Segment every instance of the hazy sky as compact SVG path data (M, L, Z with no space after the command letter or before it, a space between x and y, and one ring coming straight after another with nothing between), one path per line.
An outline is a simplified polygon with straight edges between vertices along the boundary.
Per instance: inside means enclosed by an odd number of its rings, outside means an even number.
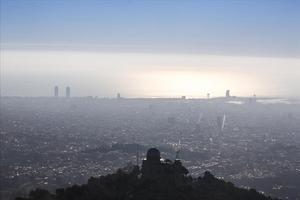
M165 0L161 1L151 0L137 1L55 0L1 0L1 83L2 95L40 96L52 95L54 85L59 85L62 91L69 84L73 95L114 96L118 92L128 96L181 96L200 97L209 92L214 96L223 95L226 89L231 89L233 94L247 96L253 95L300 96L300 1L292 0L252 1L193 1Z

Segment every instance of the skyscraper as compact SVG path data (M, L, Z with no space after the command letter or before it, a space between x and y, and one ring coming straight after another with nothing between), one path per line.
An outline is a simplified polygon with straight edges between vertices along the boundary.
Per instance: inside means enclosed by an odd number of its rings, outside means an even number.
M230 97L230 90L226 90L226 97Z
M70 98L70 87L68 85L66 88L66 97L69 98Z
M121 94L119 93L117 93L117 99L121 99Z
M54 96L57 97L58 97L59 93L59 89L58 86L55 86L54 89Z

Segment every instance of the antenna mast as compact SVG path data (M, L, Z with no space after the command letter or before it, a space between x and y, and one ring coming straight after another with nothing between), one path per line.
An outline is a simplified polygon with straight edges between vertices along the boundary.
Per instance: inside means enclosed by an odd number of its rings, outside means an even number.
M181 150L181 131L179 135L179 140L178 141L176 153L175 160L179 160L179 154Z

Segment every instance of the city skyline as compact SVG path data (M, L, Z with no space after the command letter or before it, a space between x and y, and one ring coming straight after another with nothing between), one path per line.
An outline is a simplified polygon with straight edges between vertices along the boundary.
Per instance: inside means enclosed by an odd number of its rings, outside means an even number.
M208 92L213 97L224 95L224 91L230 88L236 96L251 96L256 93L258 96L287 97L299 97L299 92L300 68L296 59L268 58L270 59L245 57L241 58L224 56L178 55L120 54L65 52L53 53L50 55L43 52L22 52L16 53L23 59L19 60L15 60L15 55L6 51L1 53L6 58L1 60L2 72L1 87L3 96L49 96L49 89L56 85L72 85L76 88L73 92L74 96L94 96L113 97L119 91L126 96L131 97L173 97L185 95L193 98L204 97ZM290 65L291 71L282 71L285 65ZM198 66L203 63L209 64L209 68ZM37 55L39 59L38 63L32 62ZM244 64L248 66L247 70L239 66ZM146 63L144 68L139 67L141 63ZM260 65L268 64L268 67L261 68ZM105 66L99 68L103 62ZM164 67L161 67L160 63L164 63ZM51 67L58 65L62 67ZM126 63L126 68L122 63ZM87 67L81 68L86 64ZM40 67L41 64L46 67ZM47 58L51 60L43 60ZM222 63L222 67L218 66Z

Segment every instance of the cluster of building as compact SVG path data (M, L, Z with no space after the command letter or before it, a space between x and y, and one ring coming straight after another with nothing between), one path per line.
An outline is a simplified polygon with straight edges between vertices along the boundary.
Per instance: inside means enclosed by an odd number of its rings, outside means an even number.
M69 86L67 86L65 90L65 96L66 98L70 98L71 96L71 90ZM59 97L59 88L60 87L56 86L54 88L54 97Z

